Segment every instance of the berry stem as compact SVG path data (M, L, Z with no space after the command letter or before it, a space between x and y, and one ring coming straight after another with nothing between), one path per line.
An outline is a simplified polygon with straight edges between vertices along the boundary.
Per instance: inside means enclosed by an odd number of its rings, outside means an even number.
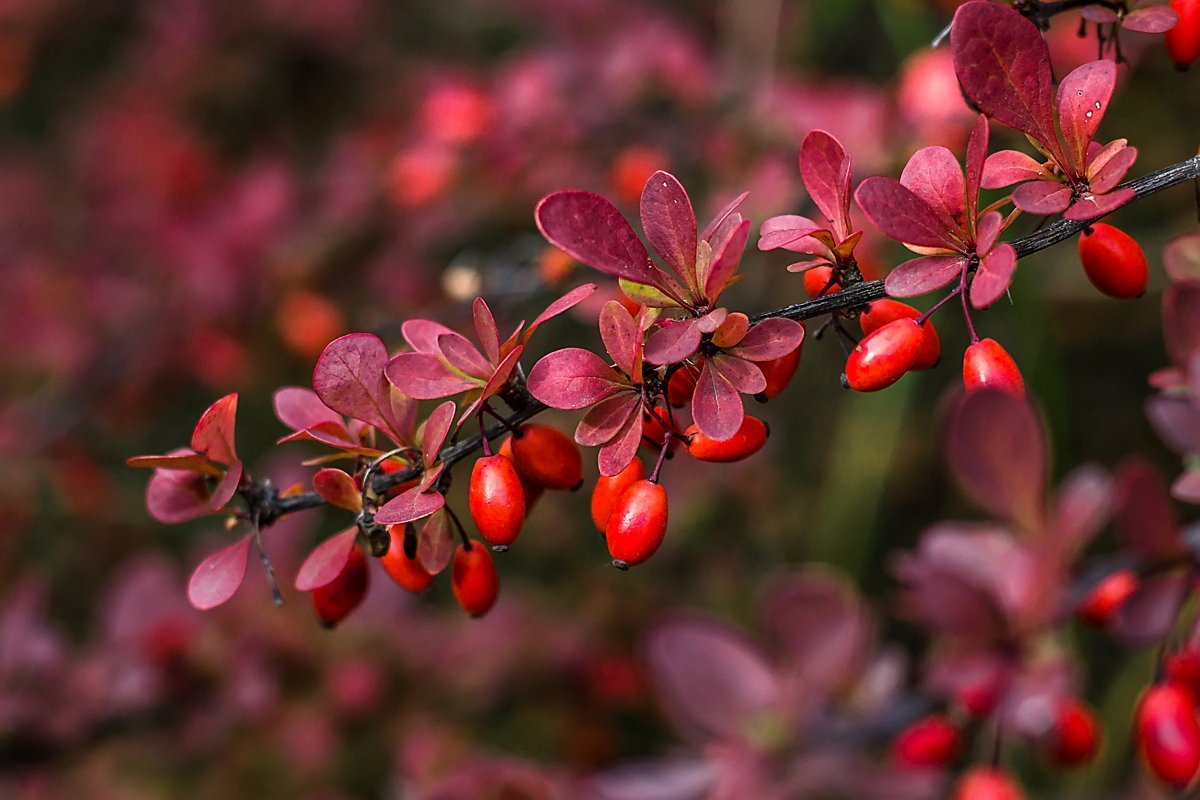
M930 308L918 316L915 320L917 324L923 326L930 317L956 296L961 294L962 290L961 285L952 290L939 300Z
M491 457L493 454L484 420L484 414L482 409L476 415L480 431L479 438L484 457Z
M470 538L466 533L463 525L457 515L449 505L445 505L442 509L446 512L456 528L463 546L465 550L470 551L473 546Z

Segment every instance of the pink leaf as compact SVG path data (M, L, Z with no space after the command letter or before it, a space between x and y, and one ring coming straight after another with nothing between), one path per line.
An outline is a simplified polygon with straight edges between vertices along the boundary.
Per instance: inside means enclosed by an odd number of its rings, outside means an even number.
M327 406L337 412L366 423L386 432L390 431L390 388L383 372L388 363L388 354L384 343L374 334L356 333L343 336L330 343L319 358L314 370L313 385L317 395Z
M632 462L641 443L644 423L642 413L630 413L625 424L598 452L598 467L601 474L610 477L616 475Z
M596 290L596 284L587 283L575 288L553 302L540 314L536 317L527 330L524 338L525 342L540 325L572 308L592 295Z
M1163 250L1162 257L1164 268L1172 281L1200 281L1200 232L1180 235L1166 244Z
M1179 20L1178 14L1171 7L1163 5L1156 5L1134 10L1126 15L1122 22L1122 27L1127 30L1143 33L1154 34L1164 33L1177 25Z
M1004 391L982 390L961 396L950 416L946 438L946 452L952 472L966 493L984 508L1025 526L1027 530L1036 530L1042 517L1046 470L1045 440L1040 420L1029 402Z
M176 524L192 520L211 512L210 497L204 476L196 472L156 469L152 474L147 486L145 500L148 512L155 520L167 524Z
M1108 519L1112 508L1113 480L1105 470L1095 465L1087 464L1075 469L1067 476L1057 494L1048 530L1058 550L1072 559L1091 542Z
M724 324L729 315L727 308L717 308L700 317L695 319L696 328L703 334L712 334Z
M758 249L764 251L780 248L791 249L787 246L803 240L809 241L809 235L815 231L823 230L824 226L820 225L805 217L797 215L781 215L767 220L760 226Z
M411 397L418 399L438 399L480 387L483 383L482 379L469 378L454 370L438 356L413 352L396 354L386 366L386 377L400 390Z
M1013 193L1013 201L1017 208L1027 213L1039 215L1057 214L1065 211L1071 202L1072 192L1070 187L1057 181L1033 181L1019 185Z
M669 715L683 732L702 739L732 739L745 733L743 727L755 717L771 709L781 698L780 680L765 656L736 630L719 622L699 618L679 617L653 627L647 636L646 657L650 672Z
M422 454L426 467L437 460L439 453L452 425L456 408L452 401L446 401L435 408L426 421L422 439Z
M1104 153L1089 163L1088 170L1089 187L1094 194L1108 194L1124 177L1137 158L1138 152L1136 148L1121 145L1111 152L1106 146ZM1117 140L1116 144L1124 141Z
M1179 527L1164 478L1149 462L1139 459L1130 459L1119 468L1114 477L1114 505L1116 510L1115 529L1118 539L1127 550L1151 561L1172 559L1182 554L1182 544L1179 533Z
M798 160L801 177L809 196L834 227L840 239L849 234L849 215L851 168L851 160L843 146L836 137L822 130L813 130L807 134L801 145Z
M1087 150L1109 104L1116 83L1116 64L1107 60L1098 60L1080 66L1067 75L1060 84L1058 91L1058 105L1059 125L1063 136L1064 154L1070 161L1062 166L1071 173L1082 176L1086 165Z
M1061 162L1060 150L1052 117L1051 68L1048 51L1040 32L1033 23L1009 6L981 0L974 0L959 7L952 22L951 43L956 74L967 97L985 114L1012 128L1024 132L1039 142Z
M243 475L243 465L241 461L234 461L225 472L221 479L214 488L209 499L209 509L214 512L220 511L231 501L239 486Z
M233 393L219 399L204 412L192 435L191 448L217 462L227 465L237 461L234 439L238 395Z
M1162 306L1163 328L1165 344L1172 363L1182 367L1188 363L1193 353L1200 349L1200 283L1190 282L1177 282L1168 286L1164 292ZM1195 244L1200 248L1200 237Z
M717 354L707 360L708 366L731 384L740 393L753 395L765 391L767 384L766 379L761 369L753 362L729 355Z
M1043 180L1051 176L1040 163L1025 153L1006 149L988 156L984 166L982 181L982 187L988 189L1002 188L1016 183L1033 180Z
M699 238L707 241L711 239L713 235L740 206L748 196L749 192L744 192L735 198L718 212L702 232Z
M311 591L326 585L332 581L341 573L349 559L354 548L358 532L357 527L350 527L325 540L311 551L299 568L294 584L297 590L303 592Z
M528 377L528 388L535 398L551 407L566 410L574 410L588 407L622 390L627 386L616 372L598 356L591 352L580 348L566 348L548 354L535 364Z
M1147 578L1139 587L1117 610L1112 621L1112 633L1127 645L1137 647L1146 647L1160 642L1173 630L1178 618L1180 607L1191 584L1186 574L1180 570Z
M640 212L643 229L653 249L684 282L689 287L697 287L695 272L697 233L697 222L691 203L685 190L674 176L659 170L648 179L643 189L640 202Z
M426 570L435 576L448 566L455 550L456 544L448 515L443 511L437 511L417 526L417 557Z
M621 763L587 779L583 795L591 800L695 800L710 797L718 781L718 767L698 757L692 760L662 760L629 762Z
M243 582L250 548L253 538L250 534L235 543L209 556L196 567L191 576L188 587L189 602L198 609L207 610L223 604L232 597Z
M900 183L919 197L936 212L945 228L954 232L961 241L966 212L965 204L966 194L964 174L955 156L945 147L935 146L920 149L912 155L901 174Z
M943 217L912 191L894 179L879 177L871 177L862 182L856 191L855 198L860 208L885 235L906 244L960 251L963 245L959 238L949 229Z
M590 192L573 190L553 193L542 199L535 210L535 218L540 231L548 241L576 259L606 274L658 287L661 282L661 271L654 266L644 246L618 209L603 197Z
M1086 194L1073 203L1064 213L1064 219L1075 221L1085 221L1106 215L1119 208L1136 197L1136 192L1128 188L1114 190L1104 194Z
M680 362L692 356L700 346L701 333L694 320L667 320L646 340L644 354L645 359L652 364L660 365Z
M504 389L524 350L524 346L520 345L508 353L504 359L496 368L484 386L479 397L465 408L459 419L459 426L472 415L483 402L500 392Z
M452 332L438 337L437 344L440 352L452 369L459 371L473 378L484 380L492 371L492 364L464 336Z
M481 297L477 297L472 304L473 319L477 336L488 361L493 364L499 361L500 342L498 329L493 314L485 301Z
M574 437L576 442L583 446L599 446L615 438L626 426L631 415L640 413L641 403L639 395L633 392L623 392L600 402L590 408L578 425Z
M718 441L723 441L732 437L741 426L744 415L744 409L740 393L725 377L712 367L709 359L705 359L697 381L692 400L693 419L700 431Z
M456 333L452 329L434 321L423 319L412 319L404 322L401 327L402 335L415 352L431 355L441 355L438 339L443 335Z
M1164 394L1149 398L1145 405L1147 418L1157 435L1170 448L1180 455L1187 455L1200 452L1200 413L1186 397Z
M1194 504L1200 504L1200 472L1189 470L1179 475L1173 483L1170 490L1172 497L1183 502Z
M221 476L225 472L204 456L189 451L172 455L137 456L127 459L126 464L131 467L138 468L146 468L199 473L215 477Z
M599 317L600 334L606 350L618 368L631 376L637 374L637 364L643 334L630 314L618 301L609 301L603 308Z
M985 214L978 220L976 232L976 249L978 254L985 254L993 248L1003 228L1004 217L997 211L992 211Z
M314 490L326 501L341 508L356 512L362 510L361 493L352 477L344 471L334 468L324 468L315 473L312 480Z
M273 397L274 410L277 417L284 425L296 431L301 431L325 423L335 425L344 428L344 422L341 415L326 406L312 390L300 387L284 387L277 390Z
M1109 24L1120 21L1121 17L1114 10L1106 7L1095 5L1090 5L1083 8L1081 15L1086 20L1095 24Z
M729 348L727 352L740 358L757 362L773 360L790 354L803 343L805 332L803 325L792 320L772 317L753 326L735 347Z
M429 516L445 506L445 497L437 492L425 492L421 486L416 486L402 493L389 501L377 511L375 519L380 524L387 525L407 523Z
M1016 252L1012 246L1006 243L992 248L981 260L971 282L970 296L971 304L977 308L985 308L1004 295L1011 283L1017 264Z
M914 297L936 290L948 284L959 276L966 263L966 259L961 256L924 256L902 263L893 269L886 279L885 288L888 294L894 297Z
M975 220L978 216L978 197L987 158L990 128L987 117L981 114L978 117L968 141L965 169L966 208L968 220Z
M698 276L704 296L711 302L715 302L730 280L737 271L749 237L750 225L749 220L743 220L730 230L728 237L714 241L712 259L704 273Z

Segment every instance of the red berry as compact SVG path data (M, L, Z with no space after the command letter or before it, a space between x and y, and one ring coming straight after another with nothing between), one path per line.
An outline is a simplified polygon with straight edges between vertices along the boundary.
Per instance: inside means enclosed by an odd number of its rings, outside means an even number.
M762 394L768 399L772 399L780 394L790 382L797 370L800 362L803 347L802 345L789 354L769 361L757 362L757 364L762 371L767 382L766 388Z
M1135 733L1140 751L1147 766L1154 775L1165 783L1178 788L1186 787L1200 770L1200 724L1197 720L1192 696L1188 691L1172 683L1162 683L1150 687L1143 695L1138 704L1135 720Z
M660 420L670 421L667 408L661 404L655 407L655 415L643 409L643 440L653 445L657 448L661 448L667 436L667 429ZM672 451L677 445L677 441L672 441L671 446Z
M541 487L554 490L575 489L582 485L582 460L578 448L572 439L557 429L544 425L533 423L523 426L512 442L513 462L520 475L530 482Z
M1169 682L1186 690L1190 693L1195 701L1200 702L1200 648L1192 646L1168 656L1165 662L1165 673Z
M480 617L488 612L497 598L499 589L497 572L490 551L478 542L472 541L469 548L466 544L460 544L456 549L452 569L452 589L458 603L467 613L474 617Z
M681 407L690 402L694 391L699 374L697 369L689 365L685 365L674 372L668 382L667 391L668 402L674 407Z
M1086 624L1101 628L1106 627L1112 617L1125 601L1139 586L1138 576L1133 570L1123 569L1108 575L1087 593L1076 610L1077 617Z
M995 768L975 767L964 773L955 788L952 800L1025 800L1025 796L1020 788L1007 773Z
M404 551L404 536L407 525L393 525L388 528L391 539L388 551L379 561L392 579L401 587L413 593L422 593L433 583L433 575L429 573L419 559L408 557Z
M352 550L349 558L339 574L330 582L313 590L312 599L315 611L324 625L331 628L337 624L359 605L367 592L369 575L366 557L362 549L356 546Z
M477 527L486 540L494 546L506 548L513 543L519 534L525 517L525 501L520 479L512 462L505 455L496 454L479 458L474 465L470 480L468 495L470 513Z
M668 509L666 491L661 485L642 479L632 484L616 501L609 516L605 531L608 548L616 566L624 568L642 563L654 554L664 539L668 520Z
M813 299L840 291L842 287L840 283L835 281L831 283L833 276L833 268L826 266L820 266L806 270L803 274L803 280L806 293Z
M640 459L636 458L615 476L602 476L597 480L591 499L591 511L592 519L601 535L606 532L608 520L615 504L628 488L645 477L644 465Z
M530 514L534 505L544 492L543 487L535 484L521 476L518 470L525 504L525 510L526 518ZM510 436L505 439L497 452L511 461L515 460L512 449L512 437Z
M1099 747L1099 723L1090 709L1079 701L1072 700L1067 702L1060 708L1047 743L1049 756L1058 765L1068 767L1079 765L1093 759Z
M959 750L960 738L958 729L946 716L938 714L929 716L911 724L906 728L893 740L892 751L895 760L902 765L918 767L944 767L956 758Z
M881 299L871 303L865 312L859 315L860 326L864 334L869 334L886 324L898 319L919 317L922 312L912 306L890 299ZM940 338L932 322L926 321L922 328L924 332L924 340L920 351L913 365L913 369L926 369L935 366L941 358Z
M963 370L963 378L965 389L969 392L987 388L1007 391L1017 396L1024 396L1024 384L1022 376L1013 359L1003 347L993 339L986 338L969 345L964 353Z
M1165 33L1165 42L1169 56L1179 69L1185 69L1200 59L1200 0L1171 0L1170 7L1177 13L1179 20L1176 26Z
M687 452L695 459L705 461L723 463L738 461L748 457L762 448L768 437L769 431L765 423L753 416L745 415L742 423L737 432L729 439L722 441L715 440L705 434L693 423L685 432Z
M1133 299L1145 293L1148 276L1147 261L1143 250L1136 240L1116 227L1096 221L1082 232L1078 240L1079 255L1085 272L1093 285L1103 294L1118 299Z
M895 383L912 367L924 344L924 331L913 319L897 319L864 336L847 359L845 373L849 387L857 391L865 392L878 391Z

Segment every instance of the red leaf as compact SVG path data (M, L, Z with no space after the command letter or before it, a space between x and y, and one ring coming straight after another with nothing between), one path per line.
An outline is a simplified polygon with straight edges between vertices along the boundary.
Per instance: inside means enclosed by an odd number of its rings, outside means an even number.
M894 297L912 297L921 295L943 287L958 278L967 260L961 256L923 256L903 263L894 268L886 278L885 287L888 294Z
M1002 188L1020 182L1032 180L1043 180L1051 177L1039 161L1026 154L1018 151L1006 150L989 155L985 163L981 187L988 189Z
M434 321L423 319L412 319L404 322L401 327L402 335L415 352L431 355L441 355L438 339L443 335L456 333L452 329Z
M223 604L232 597L243 582L250 548L253 538L250 534L235 543L209 556L196 567L191 576L188 587L189 602L198 609L207 610Z
M816 241L809 237L814 231L823 230L823 226L805 217L797 215L781 215L767 220L760 226L758 249L764 251L780 248L788 249L794 252L809 252L809 250L796 248L789 246L802 242L810 244Z
M1084 221L1107 215L1124 205L1136 197L1136 191L1124 187L1104 194L1086 194L1072 204L1064 213L1064 219L1075 221Z
M600 335L608 353L618 368L630 376L637 375L642 337L642 332L630 313L616 300L607 302L601 311L599 318Z
M1125 644L1135 647L1146 647L1160 642L1173 630L1178 618L1181 605L1191 584L1186 573L1182 571L1175 571L1148 578L1142 582L1138 589L1121 604L1113 617L1111 631Z
M417 558L429 573L435 575L441 572L450 562L456 546L448 515L443 511L437 511L417 526Z
M479 397L465 408L457 424L462 425L465 420L469 418L484 401L498 393L505 387L523 352L524 346L520 345L508 353L503 360L495 369L482 389Z
M1171 7L1164 5L1157 5L1134 10L1127 14L1122 21L1122 27L1127 30L1144 33L1153 34L1164 33L1177 25L1179 20L1178 14Z
M632 414L640 413L641 403L639 395L633 392L623 392L600 402L590 408L578 425L574 435L575 441L582 446L599 446L615 438L627 424L629 418Z
M226 506L232 499L240 484L243 473L243 464L238 460L229 466L209 497L209 509L214 512L218 512Z
M454 370L439 356L414 352L397 354L386 366L386 378L404 393L419 400L438 399L480 387L484 380L467 377Z
M965 170L966 207L968 220L975 220L978 216L978 198L987 157L990 130L987 117L981 114L977 118L976 124L968 140Z
M1095 465L1087 464L1073 470L1063 482L1057 494L1048 530L1058 550L1071 560L1090 543L1108 519L1112 508L1113 480L1105 470Z
M445 499L442 494L435 492L425 492L420 485L402 493L388 502L377 511L375 519L380 524L386 525L407 523L426 517L444 507Z
M191 441L191 449L219 463L228 465L238 461L234 444L234 436L238 395L233 393L216 401L204 412L193 433Z
M1113 151L1108 147L1104 148L1104 152L1089 163L1088 170L1089 186L1093 193L1100 194L1110 193L1126 174L1137 158L1138 152L1136 148L1124 146L1124 140L1118 140L1110 144L1118 145ZM1117 190L1129 192L1133 190Z
M728 236L713 242L712 260L698 277L704 295L710 303L715 302L730 280L737 271L749 237L750 225L749 220L743 220L731 229Z
M840 238L844 238L850 233L849 214L851 170L851 160L839 140L823 130L813 130L803 139L798 158L801 177L809 196L829 221Z
M959 7L952 23L951 42L955 71L965 94L985 114L1012 128L1024 132L1036 140L1061 163L1061 152L1055 131L1052 113L1051 68L1047 46L1035 25L1011 7L982 0L974 0Z
M648 362L658 365L675 363L687 359L697 351L701 342L701 332L693 319L686 320L669 320L664 322L657 331L650 335L645 344L644 357Z
M1060 213L1066 210L1071 203L1072 191L1070 187L1060 182L1046 180L1044 181L1033 181L1019 185L1013 193L1013 201L1017 208L1027 213L1039 215L1048 215Z
M326 501L338 507L356 512L362 510L361 493L352 477L342 470L333 468L324 468L315 473L312 480L314 490Z
M1147 418L1161 440L1170 448L1180 455L1187 455L1200 452L1200 411L1185 397L1162 394L1148 399L1145 406Z
M488 361L493 364L499 361L500 342L498 329L494 317L487 304L481 297L477 297L472 306L474 323L477 335Z
M745 394L758 394L766 389L767 383L762 370L753 362L729 355L717 354L707 360L709 367L717 372L739 392Z
M792 320L772 317L753 326L735 347L730 348L726 351L740 358L756 362L773 360L790 354L802 344L805 334L804 326Z
M328 538L311 551L299 568L294 585L297 590L303 592L311 591L326 585L336 578L341 573L349 559L354 548L358 532L357 527L350 527Z
M641 222L647 238L654 250L663 260L689 287L698 288L695 272L697 235L697 221L687 193L677 179L669 173L657 171L648 179L641 194L640 207Z
M649 631L646 646L647 665L668 713L684 733L704 739L732 739L744 733L744 727L749 721L773 708L780 700L781 688L778 676L765 656L735 629L716 621L681 617L660 624Z
M953 153L943 146L921 148L911 156L900 176L900 183L919 197L937 214L946 230L954 233L961 242L966 213L965 202L966 196L965 181L962 169Z
M176 524L192 520L211 512L210 497L204 476L196 472L156 469L152 474L147 486L145 500L148 511L155 520L168 524Z
M718 212L702 232L700 238L703 240L709 241L717 230L724 224L744 201L748 196L749 192L743 192L724 207Z
M894 179L879 177L865 179L856 191L855 198L860 208L885 235L906 244L958 251L962 250L962 243L947 226L943 218L923 200L912 191Z
M456 407L452 401L446 401L435 408L427 418L422 436L422 454L426 467L436 461L442 446L452 425Z
M1040 530L1046 474L1046 458L1044 434L1039 417L1027 400L999 390L981 390L962 396L950 416L946 440L946 452L952 472L966 493L986 509L1021 524L1029 531Z
M971 282L970 295L971 304L978 308L985 308L1004 295L1011 283L1017 264L1016 252L1012 246L1006 243L994 247L983 256Z
M530 372L527 383L529 390L535 398L551 407L566 410L575 410L593 405L623 389L627 386L616 372L598 356L591 352L580 348L566 348L551 353L539 360Z
M340 337L329 344L319 358L313 373L313 385L317 395L328 407L346 416L359 420L396 436L401 432L391 430L391 390L383 374L389 360L385 344L376 335L365 333L354 333Z
M596 290L596 285L589 283L577 287L553 302L540 314L532 322L526 332L523 341L528 341L532 334L540 325L572 308L592 295Z
M295 431L302 431L324 423L339 426L344 430L345 425L341 415L326 406L311 389L299 387L284 387L277 390L273 397L273 405L276 416L284 425Z
M572 190L553 193L542 199L535 210L535 218L540 231L548 241L574 258L606 274L658 287L661 283L661 271L654 266L644 246L618 209L601 196L590 192Z
M1088 147L1094 137L1112 96L1116 79L1116 64L1107 60L1098 60L1080 66L1067 75L1060 84L1058 91L1058 106L1059 124L1064 144L1064 154L1070 161L1062 166L1071 174L1082 176L1085 170Z
M630 413L625 424L614 437L601 447L598 453L598 467L601 474L607 477L615 476L631 463L636 456L638 448L641 443L644 424L642 413Z
M740 393L728 380L712 367L709 359L705 359L698 377L692 400L693 419L700 431L718 441L723 441L732 437L741 426L744 415L744 409Z
M140 468L164 469L173 471L192 472L217 477L223 475L224 471L215 465L207 457L189 451L172 455L156 455L131 457L125 462L129 467Z
M451 332L438 337L437 344L440 352L450 367L471 377L483 381L492 373L493 365L466 338L459 334Z
M1138 459L1131 459L1119 467L1114 477L1114 505L1116 510L1115 529L1118 539L1127 550L1151 561L1172 559L1182 554L1183 549L1178 523L1163 476L1148 462Z

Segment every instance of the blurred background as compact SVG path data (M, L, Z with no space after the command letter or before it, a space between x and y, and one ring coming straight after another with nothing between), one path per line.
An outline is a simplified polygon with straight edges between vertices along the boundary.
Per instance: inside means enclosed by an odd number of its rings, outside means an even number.
M347 523L336 514L306 513L271 528L265 542L284 578L285 606L274 608L255 564L235 601L203 615L186 605L186 576L198 559L229 539L216 519L166 528L144 512L145 473L124 468L125 458L184 445L200 412L221 394L240 392L238 447L252 472L285 487L309 474L298 463L318 450L272 443L286 432L270 412L274 388L306 384L323 345L346 331L374 331L397 346L400 321L418 315L462 326L476 293L486 298L506 331L567 289L599 277L548 249L531 222L534 203L555 188L588 188L612 199L633 218L643 180L660 167L679 175L703 219L743 190L754 227L773 214L811 212L795 163L800 139L814 127L835 133L854 158L854 178L896 173L915 148L938 142L961 152L972 116L960 98L946 51L927 49L958 3L915 0L668 2L664 0L3 0L0 4L0 661L0 796L116 798L572 797L571 780L631 759L673 753L681 738L663 715L639 651L644 628L670 609L698 609L762 637L755 618L765 585L814 560L844 571L881 613L894 592L888 557L938 518L974 514L949 483L939 455L936 412L947 387L955 386L966 332L952 311L938 316L945 362L875 397L841 390L837 342L810 340L792 389L760 411L775 431L765 452L741 465L668 464L672 525L663 553L630 574L612 570L581 495L545 496L516 548L499 560L503 597L488 618L469 621L456 609L444 577L429 595L413 599L376 572L365 608L328 633L287 579L312 544ZM1115 215L1151 256L1151 292L1138 302L1108 301L1088 286L1070 242L1022 262L1011 297L977 323L1011 350L1050 421L1056 478L1083 461L1112 466L1134 451L1174 468L1141 415L1148 372L1164 364L1158 309L1161 244L1197 224L1190 189L1177 188ZM1173 71L1157 38L1125 33L1124 52L1133 64L1100 132L1103 139L1125 136L1141 151L1133 176L1194 155L1200 110L1197 76ZM749 249L730 306L752 313L804 299L800 278L786 273L787 255ZM1090 696L1122 731L1136 690L1149 678L1151 661L1088 642L1099 659ZM595 344L595 303L542 329L526 367L551 347ZM1068 14L1050 32L1059 73L1096 55ZM1072 779L1082 797L1127 775L1119 738L1089 776ZM903 253L869 231L863 269L880 278ZM881 614L883 629L911 655L921 652L916 631ZM993 130L993 148L1024 145L1008 131ZM1056 787L1057 775L1034 775L1033 786Z

